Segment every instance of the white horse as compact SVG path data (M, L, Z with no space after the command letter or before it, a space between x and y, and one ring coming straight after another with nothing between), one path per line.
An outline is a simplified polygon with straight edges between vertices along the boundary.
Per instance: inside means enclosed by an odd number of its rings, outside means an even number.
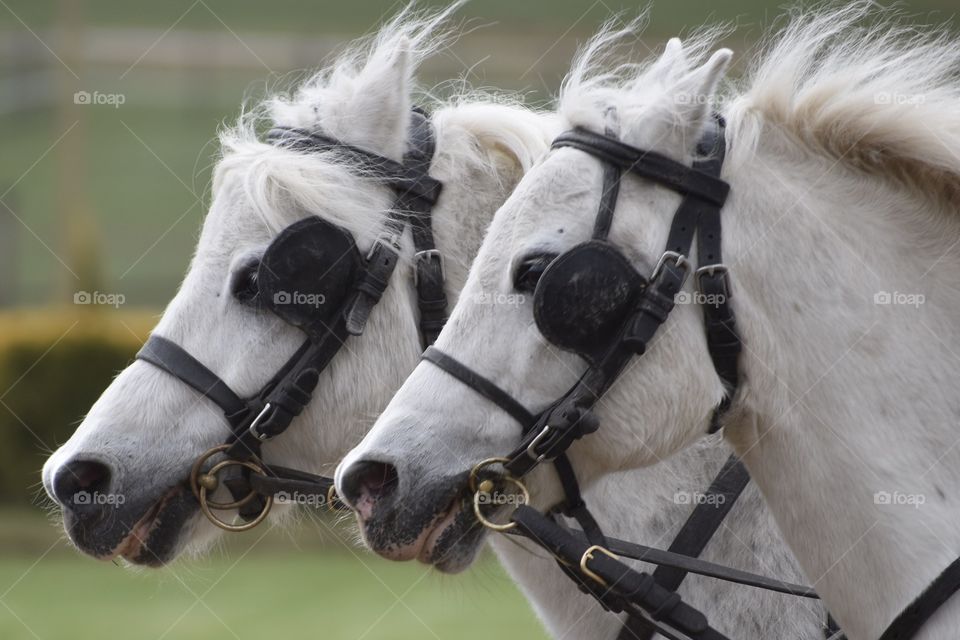
M321 133L399 161L407 145L415 68L449 40L438 32L448 12L419 18L406 11L371 40L361 42L300 86L292 97L275 96L221 135L223 154L213 178L213 198L189 271L153 332L179 343L244 397L258 390L303 341L303 334L271 314L238 300L234 293L247 285L265 248L281 229L309 215L320 216L352 232L364 256L374 242L395 196L390 189L361 174L338 153L305 153L262 142L263 124L298 127ZM207 449L224 441L230 430L216 406L167 373L138 360L122 371L97 401L71 438L48 459L42 472L45 490L62 507L67 533L81 551L102 559L122 556L135 563L164 564L186 549L202 550L219 532L200 515L195 501L182 489L193 461ZM433 213L435 243L445 258L446 294L454 301L491 217L535 158L544 153L556 128L553 117L492 99L471 99L467 96L439 106L431 116L437 147L429 173L445 185ZM318 473L330 472L345 452L355 444L415 364L422 349L417 326L416 291L412 284L413 246L408 232L403 239L401 260L361 337L350 339L323 374L313 399L284 435L264 445L264 461ZM123 496L122 504L104 499L103 508L78 508L71 494L83 490Z
M722 176L732 189L723 211L725 255L733 278L733 305L745 346L740 365L742 383L725 422L724 437L742 457L809 579L851 640L872 640L957 557L960 546L960 454L958 426L960 366L960 249L960 81L960 46L948 33L910 30L863 2L791 18L737 89L721 96L727 127L727 157ZM561 395L585 366L577 357L549 346L532 323L531 304L480 306L475 296L514 294L515 268L531 255L560 253L590 236L602 182L599 161L577 150L560 149L529 173L497 214L438 346L503 387L530 408L544 407ZM614 470L656 464L627 495L671 494L670 476L655 474L664 459L678 475L696 474L710 417L725 391L709 359L698 305L677 305L647 354L637 359L599 404L600 430L573 445L569 452L582 479L601 477ZM464 472L481 459L505 454L518 444L518 426L503 411L436 367L424 362L408 379L359 448L338 469L338 484L343 489L357 460L379 461L397 466L396 501L420 504L419 516L444 514L451 504L422 504L464 479ZM618 107L623 141L689 163L730 53L722 50L705 59L706 41L696 41L690 63L656 64L639 76L572 74L560 103L565 122L602 132L606 107ZM625 175L610 238L647 275L660 255L680 196L649 181ZM956 638L960 622L960 598L953 597L923 628L917 638ZM408 538L428 547L440 539L451 519L408 519ZM558 496L552 477L530 476L538 505ZM370 524L385 515L368 502L360 513L375 548L389 541L371 537ZM432 558L430 548L407 548L404 554ZM593 503L608 513L602 496Z
M260 142L252 118L222 135L224 154L214 176L214 199L187 277L154 332L176 341L242 394L255 392L301 343L302 334L276 318L238 302L232 292L248 278L250 267L279 230L307 215L319 215L352 231L363 252L372 245L393 195L382 186L358 176L335 155L294 153ZM122 557L135 564L160 565L186 550L199 553L221 532L200 516L196 506L183 487L192 462L207 449L223 441L228 428L214 405L157 368L135 361L107 389L71 439L44 465L44 484L52 498L62 504L67 533L81 551L99 558ZM490 102L456 100L433 113L438 148L430 173L446 185L433 214L438 247L446 258L447 295L454 301L494 211L562 127L555 116ZM403 260L361 338L351 339L325 372L313 400L285 434L263 447L266 462L325 473L361 438L374 416L415 366L421 349L415 319L416 293L411 285L412 247L406 239ZM313 129L399 160L406 143L414 68L441 42L429 32L437 25L402 18L386 29L369 46L354 50L306 83L292 99L272 99L266 106L269 123ZM620 622L564 581L550 559L532 557L504 544L497 547L509 570L530 597L550 630L558 637L615 637ZM671 500L677 488L703 489L723 455L704 453L703 474L689 480L666 464L659 472L661 483L676 483L667 501L661 493L639 491L645 477L615 476L596 485L593 495L620 494L624 516L604 518L612 533L648 532L648 542L665 544L687 507ZM755 493L747 495L707 557L790 579L797 574ZM712 612L729 603L744 621L737 629L786 628L785 637L812 637L823 616L798 607L783 621L767 614L772 609L751 590L733 591L690 577L687 586ZM78 509L69 494L78 490L125 496L120 507ZM647 506L641 518L629 513L636 500Z
M369 435L338 468L338 486L344 498L358 508L365 541L377 552L391 559L421 559L448 573L462 570L473 560L484 536L471 512L451 497L465 485L465 473L478 460L510 451L519 438L515 422L432 366L420 366L403 386ZM575 379L581 367L575 358L555 352L538 337L532 325L528 292L513 290L513 271L520 260L534 253L557 253L585 237L597 206L599 172L594 163L567 152L555 153L526 177L493 223L456 309L437 343L494 378L529 407L546 405ZM731 451L717 440L703 443L652 468L610 474L618 465L635 466L626 455L643 442L628 435L639 415L634 402L604 403L603 426L595 441L576 447L574 463L582 478L593 481L585 496L608 534L666 547L692 508L682 499L705 489ZM694 70L677 40L671 41L662 57L627 87L607 87L617 71L604 63L621 38L634 32L632 28L600 35L585 49L565 87L559 112L565 127L583 123L595 126L609 101L615 99L621 110L627 140L659 135L637 112L648 108L666 110L667 91L682 77L687 91L698 91L715 84L728 56L722 53L706 67ZM680 589L685 600L706 611L715 626L733 637L820 638L825 614L820 605L691 575ZM500 536L490 542L507 568L533 602L555 637L615 638L622 621L617 615L586 615L580 606L568 606L569 581L544 555ZM799 575L755 487L749 487L703 556L710 560L795 581ZM617 217L616 236L629 248L639 232L633 206ZM536 504L555 504L559 488L550 471L545 479L533 484ZM640 192L636 184L620 198L631 205ZM383 472L398 474L398 483L384 487ZM654 193L660 202L675 206L672 194ZM370 486L359 496L348 485L364 485L368 475ZM695 57L707 44L701 43L687 53ZM709 390L715 398L719 388L712 380ZM704 102L690 107L706 113Z

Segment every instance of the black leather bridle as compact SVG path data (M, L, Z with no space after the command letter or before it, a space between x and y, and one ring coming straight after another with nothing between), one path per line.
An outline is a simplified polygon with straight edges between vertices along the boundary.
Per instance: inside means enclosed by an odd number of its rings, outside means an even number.
M714 412L709 432L717 431L739 385L739 356L742 346L731 305L728 268L722 262L720 213L730 187L719 178L725 153L724 120L716 115L698 145L698 156L691 167L654 152L634 148L619 141L609 129L605 136L580 128L559 135L552 148L570 147L584 152L604 163L603 187L592 240L557 257L543 273L534 297L535 319L549 341L563 341L563 332L548 325L551 310L549 280L552 268L586 274L590 263L613 260L608 254L618 251L607 242L623 172L632 173L678 192L683 197L671 224L667 245L653 273L631 294L630 311L607 343L580 349L564 343L557 346L577 352L589 363L586 371L569 391L545 410L534 414L488 378L434 347L428 347L422 357L503 409L522 426L521 444L499 461L508 474L502 478L515 483L545 460L554 464L566 498L545 515L524 504L513 511L510 524L492 527L526 537L553 554L564 573L609 610L628 613L620 640L648 640L656 632L668 638L724 639L724 635L710 627L704 615L681 600L676 591L689 572L814 599L813 589L719 566L697 558L750 480L740 460L731 456L705 494L725 499L700 501L666 552L606 537L586 506L566 452L572 443L600 428L593 408L634 356L642 355L671 311L691 268L688 259L696 236L699 268L694 272L699 291L710 304L702 304L709 356L728 393ZM614 553L659 565L652 575L636 571L620 561ZM554 517L559 514L575 519L583 530L579 532L560 525ZM825 627L827 637L841 637L831 620ZM478 510L480 521L490 526Z
M225 443L204 453L194 464L189 483L206 517L226 530L246 530L264 520L277 494L298 494L315 498L313 503L337 507L331 478L262 462L261 445L283 433L310 401L320 376L350 336L361 335L371 312L383 294L400 256L400 240L408 223L411 228L416 252L415 281L418 294L419 324L423 345L432 344L446 319L443 262L433 240L431 213L443 186L428 173L435 150L434 131L426 114L417 108L411 114L410 141L402 162L397 162L327 136L299 129L276 127L266 137L275 146L302 152L334 152L343 156L358 173L390 188L396 195L392 208L387 213L383 230L369 251L354 281L340 283L349 290L329 322L315 322L304 328L308 337L273 377L253 396L242 399L226 382L177 344L161 336L153 334L136 356L184 382L221 409L231 429ZM215 502L206 497L220 485L219 473L234 499L230 502ZM214 515L211 511L237 509L245 524L232 524ZM221 453L225 458L208 468L208 460ZM290 229L311 221L307 220L291 225Z

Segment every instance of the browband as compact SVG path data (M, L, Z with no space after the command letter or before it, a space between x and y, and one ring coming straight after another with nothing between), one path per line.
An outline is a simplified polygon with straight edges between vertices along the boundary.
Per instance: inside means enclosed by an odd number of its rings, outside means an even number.
M606 163L612 164L622 169L670 187L682 195L691 196L710 203L718 207L722 207L729 192L729 185L720 179L655 152L638 149L608 136L577 127L558 136L553 142L551 148L570 147L584 151Z
M435 204L442 189L442 183L426 174L421 167L410 167L401 163L338 140L332 137L298 128L278 126L271 129L265 137L268 141L279 147L300 151L313 151L324 150L335 151L351 157L353 167L371 174L397 191L407 196L412 196L422 199L430 205Z

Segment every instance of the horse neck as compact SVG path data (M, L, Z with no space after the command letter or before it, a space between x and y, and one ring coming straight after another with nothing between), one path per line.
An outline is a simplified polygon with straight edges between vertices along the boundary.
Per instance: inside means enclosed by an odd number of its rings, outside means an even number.
M834 159L818 158L777 143L774 135L748 160L732 162L727 175L733 195L724 215L726 252L734 280L734 305L746 347L741 365L745 373L739 413L725 431L765 495L783 533L811 581L850 638L877 637L893 617L956 557L960 544L960 503L951 497L960 485L960 446L957 357L960 352L960 299L952 282L960 257L952 248L960 236L960 225L932 202L884 180L853 171ZM881 504L888 498L915 504ZM943 615L960 620L960 608Z

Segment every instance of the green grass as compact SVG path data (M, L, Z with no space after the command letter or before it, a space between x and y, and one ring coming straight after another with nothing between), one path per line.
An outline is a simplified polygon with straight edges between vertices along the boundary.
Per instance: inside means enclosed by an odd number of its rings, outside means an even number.
M35 514L4 511L0 538L0 638L7 640L102 640L107 637L128 640L223 640L275 638L329 638L338 640L475 639L494 637L537 639L545 636L528 605L493 559L484 559L462 576L442 576L418 563L391 563L332 540L324 524L305 525L291 540L289 532L251 532L227 550L202 560L183 560L166 569L134 571L82 557L61 543L48 543L55 531ZM326 543L318 543L317 527Z

